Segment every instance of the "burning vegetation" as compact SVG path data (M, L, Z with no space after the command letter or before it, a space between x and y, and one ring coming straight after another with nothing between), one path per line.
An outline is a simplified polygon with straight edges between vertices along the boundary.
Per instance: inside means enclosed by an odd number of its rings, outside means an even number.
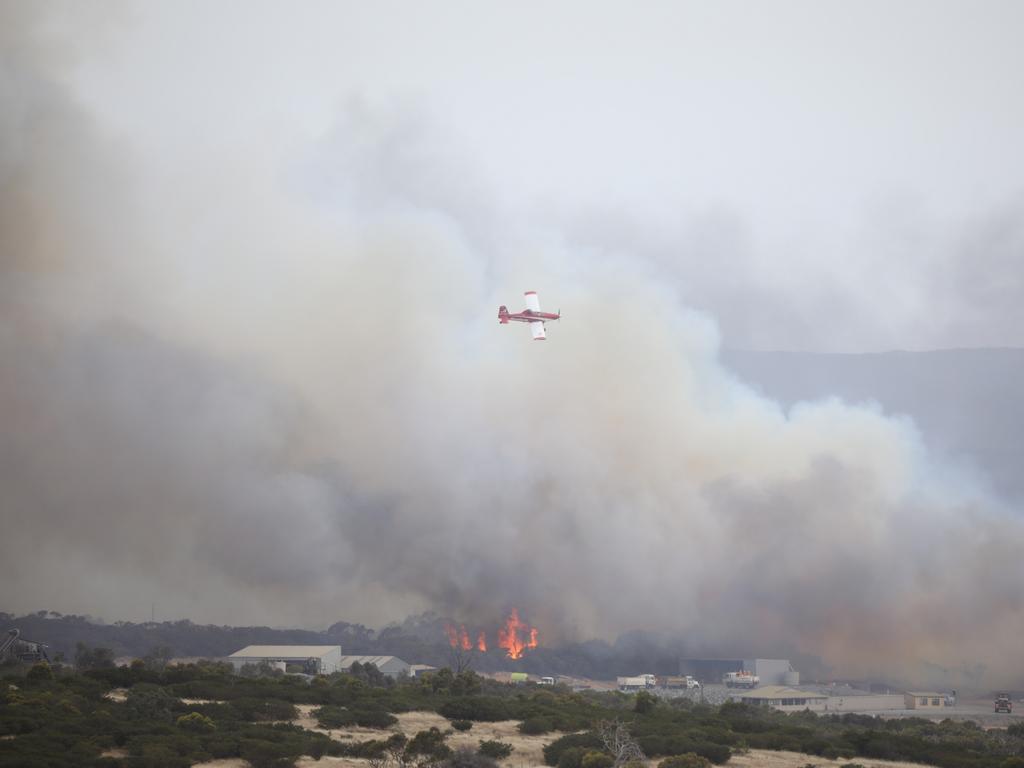
M517 609L513 608L503 624L497 631L497 647L504 649L509 659L521 659L525 650L538 647L538 629L521 620ZM445 631L450 646L456 650L488 652L487 634L484 630L480 630L474 643L465 625L446 624Z

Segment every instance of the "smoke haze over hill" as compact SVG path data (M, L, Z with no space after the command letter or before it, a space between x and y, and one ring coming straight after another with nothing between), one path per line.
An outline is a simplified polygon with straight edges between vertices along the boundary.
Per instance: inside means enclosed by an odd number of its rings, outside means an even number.
M635 254L621 241L630 219L584 226L589 217L512 202L443 125L403 99L370 101L330 83L331 69L260 10L232 37L223 32L241 11L224 6L199 23L195 6L179 11L80 13L75 5L7 3L0 12L0 406L4 435L0 448L0 579L15 586L5 610L38 608L140 619L156 600L163 614L219 623L320 624L339 616L376 625L426 608L485 625L516 605L550 641L612 636L633 628L678 634L692 647L775 656L781 650L820 655L847 674L902 671L922 662L1001 673L1020 668L1024 526L1014 507L959 464L930 452L911 419L828 398L782 406L745 383L722 362L720 333L749 326L741 297L756 290L760 271L736 261L738 299L711 286L698 310L680 300L680 284L700 251L669 264L660 246ZM965 292L965 317L1018 343L1020 208L1003 202L987 241L1015 283ZM539 346L517 327L497 327L495 311L528 288L566 316ZM190 55L168 64L154 47L140 82L124 75L156 23ZM256 52L285 68L309 66L324 79L288 87ZM786 315L787 289L756 309L776 306L795 335L818 298ZM835 309L847 340L864 310L863 296ZM892 328L917 329L927 312L903 321L891 310ZM1000 317L977 320L986 300Z

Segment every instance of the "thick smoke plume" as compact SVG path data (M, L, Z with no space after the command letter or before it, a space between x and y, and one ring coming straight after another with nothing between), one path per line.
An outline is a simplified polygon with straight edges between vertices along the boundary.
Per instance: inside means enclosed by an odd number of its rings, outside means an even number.
M494 623L515 605L550 642L645 629L677 633L693 648L751 654L816 653L845 674L911 674L922 663L1000 673L1020 667L1024 526L955 472L928 459L910 422L836 401L802 404L787 413L734 378L720 363L714 321L679 304L656 270L613 250L573 251L550 229L511 224L444 144L416 119L385 108L348 105L330 131L306 146L176 145L163 157L104 128L77 102L30 6L6 3L0 18L0 462L0 572L9 609L46 608L133 619L157 612L207 621L323 625L340 618L377 624L426 607L471 623ZM495 321L497 304L515 305L524 288L538 288L546 308L565 313L543 346Z

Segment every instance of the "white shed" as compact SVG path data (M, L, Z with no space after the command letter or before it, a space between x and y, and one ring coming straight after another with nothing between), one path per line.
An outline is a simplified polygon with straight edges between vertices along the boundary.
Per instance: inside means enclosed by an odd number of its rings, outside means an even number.
M232 654L228 658L237 671L246 664L258 664L265 661L271 664L304 664L315 674L329 674L341 670L341 647L337 645L309 645L275 646L251 645Z

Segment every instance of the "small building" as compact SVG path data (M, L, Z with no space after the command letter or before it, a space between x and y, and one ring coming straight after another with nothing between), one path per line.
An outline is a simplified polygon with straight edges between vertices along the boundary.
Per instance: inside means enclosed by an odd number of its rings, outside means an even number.
M430 673L436 672L438 668L434 666L423 664L411 664L409 668L409 675L414 678Z
M945 694L941 693L924 691L926 692L906 692L904 695L904 704L907 709L939 709L947 706L947 698Z
M733 699L749 705L770 707L782 711L800 711L805 710L824 711L829 698L827 695L812 691L804 691L784 686L771 685L740 693L734 694Z
M388 655L345 655L340 658L339 671L346 671L355 663L364 664L371 664L386 676L397 679L403 672L410 675L411 665L397 657Z
M255 664L266 663L278 669L285 670L288 665L301 666L303 672L310 674L329 674L341 670L341 647L337 645L306 645L278 646L250 645L232 654L227 659L238 671L246 664Z

